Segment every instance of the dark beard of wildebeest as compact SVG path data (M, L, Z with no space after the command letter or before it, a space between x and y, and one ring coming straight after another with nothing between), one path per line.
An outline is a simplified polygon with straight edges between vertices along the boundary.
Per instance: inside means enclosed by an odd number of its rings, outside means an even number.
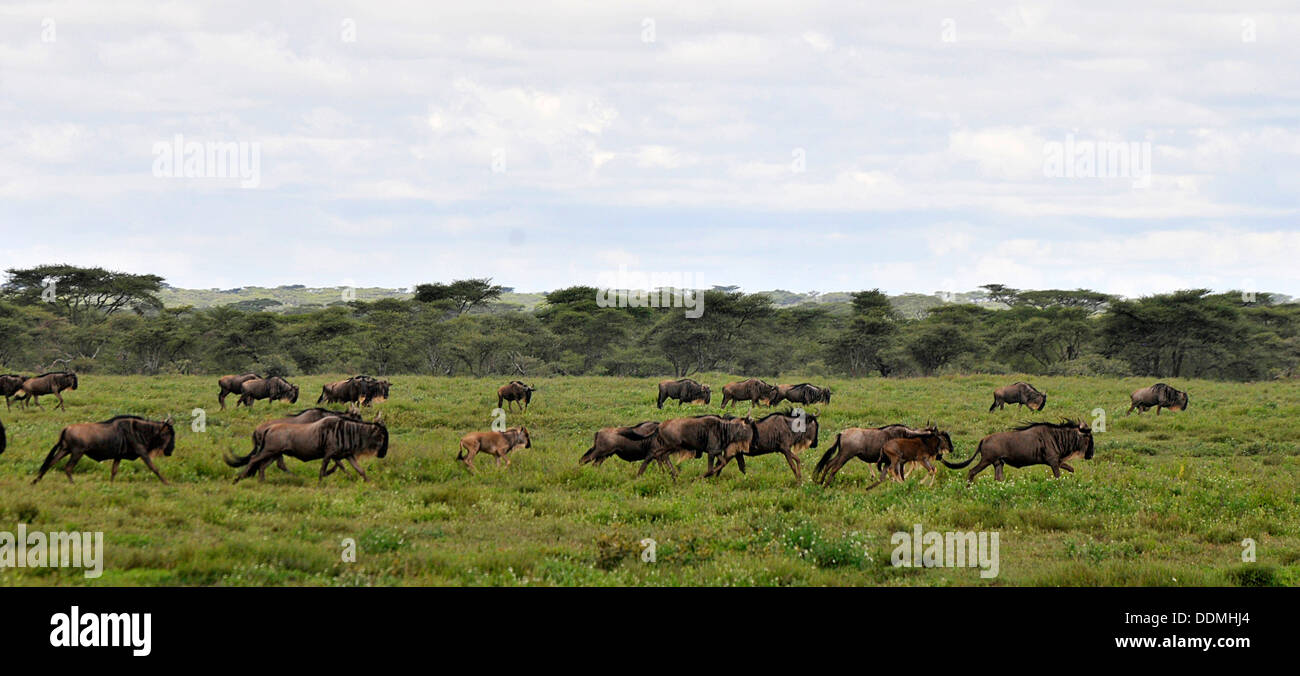
M364 406L370 406L373 401L377 399L382 400L387 398L391 384L385 380L378 380L368 375L358 375L343 381L328 384L323 386L321 395L316 403L358 403Z
M251 407L254 401L262 399L281 400L292 404L297 402L299 394L299 388L278 376L265 379L253 379L246 381L242 384L242 393L237 404Z
M754 404L770 405L776 397L778 391L777 387L766 383L760 379L751 378L744 381L729 383L723 387L723 395L722 408L726 408L729 403L734 404L739 401L749 401Z
M938 430L934 425L929 425L923 430L925 434L915 437L901 437L886 441L881 450L881 456L877 463L877 471L887 469L889 476L900 483L905 480L904 466L910 463L918 463L924 466L929 475L927 479L932 485L937 477L937 466L930 461L942 458L943 454L953 452L953 445L948 432ZM881 471L880 479L865 490L870 490L884 481L886 471Z
M995 389L993 404L989 407L990 412L997 408L1004 408L1006 404L1018 404L1022 407L1027 406L1034 411L1042 411L1046 404L1047 396L1026 382L1019 382Z
M22 386L26 378L23 376L15 374L0 375L0 396L5 397L6 407L9 411L11 407L11 398L15 395L22 391Z
M687 418L677 418L662 422L659 426L649 453L635 475L639 477L653 460L669 471L675 481L678 475L677 468L669 459L687 454L692 457L708 454L709 466L704 477L714 476L721 465L715 466L715 461L735 458L741 471L745 471L743 455L749 449L755 434L754 422L748 418L737 418L729 416L703 415Z
M806 413L798 415L789 410L783 412L774 412L754 422L754 436L743 455L752 457L772 453L781 453L785 458L797 481L802 481L800 453L808 448L816 448L818 444L819 425L816 414ZM725 456L713 474L719 474L729 461Z
M662 409L665 401L669 399L678 400L679 406L684 403L699 404L709 404L711 400L711 388L687 377L679 380L667 380L659 382L657 408Z
M499 388L497 392L498 396L498 408L502 407L503 402L506 402L506 406L510 406L516 402L522 401L521 407L526 410L531 401L531 395L536 390L520 381L515 380Z
M369 481L368 477L356 461L358 455L373 454L382 459L388 452L389 434L380 417L373 422L355 421L333 415L308 424L275 424L265 430L262 449L250 459L247 466L235 479L235 483L254 474L281 456L293 457L305 462L322 460L318 481L332 473L331 463L341 465L338 460L346 460L363 480Z
M474 474L473 458L477 453L482 452L495 457L499 466L504 461L508 469L511 463L508 454L516 448L531 448L531 440L527 427L513 427L502 431L476 432L470 433L461 438L457 459L462 462L470 473Z
M592 445L579 460L580 465L590 463L598 467L609 457L616 456L625 461L632 462L642 461L647 457L659 425L658 421L645 421L633 426L623 427L606 427L595 433Z
M989 465L994 465L996 480L1003 481L1003 464L1017 468L1044 463L1051 467L1054 477L1060 478L1060 470L1075 471L1066 461L1076 456L1091 459L1095 450L1090 428L1087 424L1066 419L1059 423L1030 423L1009 431L994 433L983 438L970 458L960 463L951 463L941 458L941 462L950 468L962 469L977 457L981 460L968 472L967 483L971 483L979 472Z
M1158 383L1149 387L1137 390L1131 394L1131 405L1125 415L1129 415L1136 407L1140 414L1154 406L1159 416L1162 408L1166 408L1177 411L1186 409L1189 401L1187 393L1178 390L1164 383Z
M95 461L113 460L110 481L116 478L120 461L140 458L162 483L168 484L152 461L159 455L171 456L174 450L175 434L170 417L162 422L152 421L136 416L123 415L98 423L84 423L67 426L62 431L58 441L49 452L32 484L38 483L45 473L64 457L70 457L64 469L70 483L73 479L71 471L83 455Z
M830 403L832 393L830 389L816 386L808 383L802 383L795 385L789 385L785 384L777 386L777 393L770 403L774 405L784 400L796 403L807 404Z
M39 407L39 396L52 395L57 397L59 404L54 408L67 410L61 394L62 391L67 389L76 390L78 386L77 374L69 372L51 372L27 379L23 382L21 394L16 398L23 401L29 399Z
M839 471L853 458L857 458L869 464L877 464L881 461L883 445L890 440L897 438L913 438L926 434L926 430L913 428L900 424L892 424L876 428L848 428L837 434L835 442L823 455L814 469L814 477L824 485L829 485ZM883 469L878 467L882 480L884 476Z
M265 422L259 425L252 434L253 450L245 456L233 456L226 454L224 460L230 467L242 467L247 465L253 457L263 449L264 445L266 430L276 424L310 424L328 417L338 417L355 421L361 421L360 410L353 404L347 412L337 412L321 408L307 409L291 415ZM289 472L282 455L276 458L276 464L282 471ZM336 458L334 468L330 470L345 469L340 459ZM259 480L265 480L265 463L259 471ZM383 419L377 416L377 421Z
M239 375L228 375L224 376L219 379L219 385L220 391L218 397L221 411L226 408L225 401L226 396L230 394L243 395L242 384L250 380L260 379L260 376L254 373L246 373Z

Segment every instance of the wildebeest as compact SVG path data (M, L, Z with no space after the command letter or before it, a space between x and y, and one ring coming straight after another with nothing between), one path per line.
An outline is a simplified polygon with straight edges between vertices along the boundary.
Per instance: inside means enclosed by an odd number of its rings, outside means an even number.
M502 407L504 401L507 407L516 402L522 402L521 406L525 411L531 401L531 397L535 389L525 384L521 381L515 380L503 386L498 389L498 408Z
M260 378L251 379L242 383L242 393L237 404L251 407L254 401L262 399L285 401L292 404L297 402L299 394L299 387L291 384L279 375L264 379Z
M359 409L352 404L347 412L337 412L321 408L306 409L292 415L268 421L259 425L252 434L253 448L246 456L233 456L227 455L224 459L227 464L232 467L239 467L246 466L254 456L263 450L266 431L272 426L280 424L310 424L328 417L339 417L356 421L362 420ZM276 465L283 471L289 472L282 455L276 458ZM259 479L264 481L265 463L259 471ZM341 459L335 459L336 469L342 469ZM382 421L382 414L376 417L376 422Z
M475 432L465 435L460 441L457 459L465 464L468 470L473 474L474 470L472 459L477 453L482 452L495 457L499 466L504 459L507 469L510 465L509 452L517 448L531 448L530 436L526 427L512 427L503 431Z
M830 389L813 385L808 383L803 383L795 385L783 384L777 386L777 393L770 403L774 405L784 400L796 403L805 404L830 403L832 393Z
M674 399L679 401L679 407L682 403L699 404L709 404L711 400L711 388L687 377L676 380L665 380L660 382L658 386L658 394L657 407L662 410L665 400Z
M56 409L61 408L66 409L65 403L61 395L62 391L67 389L76 390L78 386L78 379L75 373L64 371L47 373L27 379L23 382L20 394L16 398L24 401L30 398L39 407L39 397L52 394L59 400Z
M11 406L11 398L23 391L22 386L26 378L23 376L15 374L0 375L0 395L5 398L7 411Z
M364 406L368 406L374 401L387 399L391 382L384 380L379 380L367 375L358 375L345 380L327 384L323 386L321 395L316 403L358 403Z
M801 460L798 454L810 447L815 448L818 444L819 425L816 414L788 410L769 414L753 423L754 436L747 450L743 451L743 455L752 457L772 453L781 453L785 458L797 481L802 481ZM719 475L728 460L724 455L721 465L713 472Z
M835 442L822 456L815 468L814 474L823 485L828 485L847 462L854 458L858 458L869 464L878 464L882 457L882 448L888 440L896 438L921 436L927 432L899 424L892 424L876 428L848 428L837 434ZM884 478L883 469L878 467L881 477Z
M881 450L881 456L877 463L878 470L888 465L888 476L901 483L905 480L904 466L909 463L921 463L929 474L927 478L932 485L937 477L937 466L931 460L942 459L942 454L953 452L953 445L948 432L939 430L932 424L923 429L924 434L914 437L900 437L886 441ZM884 472L881 478L867 489L873 488L884 480Z
M755 433L753 419L713 415L703 415L692 417L671 419L660 424L648 455L637 472L637 476L641 475L653 460L668 469L674 479L679 475L676 467L669 459L686 455L694 458L706 453L709 458L709 468L705 476L713 476L722 465L714 466L715 460L736 458L739 467L744 470L742 454L749 450Z
M1086 424L1067 419L1059 423L1040 422L1026 424L1008 431L994 433L983 438L970 458L960 463L952 463L940 458L945 465L954 469L962 469L977 457L981 460L969 472L967 478L968 485L986 466L993 465L996 480L1003 481L1003 464L1017 468L1038 464L1046 464L1051 467L1054 477L1060 477L1060 468L1073 473L1074 469L1066 462L1077 455L1089 460L1093 457L1094 445L1090 427Z
M1021 381L1008 386L996 388L994 392L994 400L989 409L991 413L995 408L1002 409L1007 404L1018 404L1022 407L1027 406L1034 411L1042 411L1046 403L1047 395L1039 391L1028 383Z
M0 454L4 454L3 453L6 447L7 442L6 433L4 426L2 422L0 422Z
M1155 407L1159 416L1162 407L1177 411L1186 410L1189 398L1187 393L1178 390L1164 383L1158 383L1149 387L1134 391L1131 395L1131 405L1125 415L1129 415L1136 407L1140 414L1152 407Z
M260 379L260 376L254 373L246 373L238 375L227 375L220 378L218 382L220 390L218 397L221 410L225 409L225 399L228 394L243 395L242 384L251 380Z
M659 425L658 421L646 421L633 426L623 427L606 427L595 433L592 445L580 459L579 465L589 463L598 466L611 456L616 456L625 461L635 462L644 460L648 454Z
M235 483L260 472L267 465L283 456L293 457L305 462L322 460L318 481L342 466L340 460L346 460L363 480L368 481L368 477L356 461L358 456L372 454L380 458L386 457L389 443L389 434L380 416L373 422L357 421L338 416L329 416L312 423L302 424L284 423L272 425L264 431L261 450L250 458L246 468L234 479Z
M737 401L749 401L753 404L771 405L777 395L777 387L756 378L751 378L743 381L730 383L723 387L723 395L722 408L726 408L730 402L734 405Z
M145 464L164 484L168 483L162 476L152 461L159 455L170 456L174 452L175 432L169 417L161 423L130 415L121 415L99 423L81 423L68 426L63 429L58 440L45 459L32 483L38 483L45 473L64 457L70 457L64 469L71 483L73 468L83 455L96 461L112 460L110 480L115 479L121 460L141 459Z

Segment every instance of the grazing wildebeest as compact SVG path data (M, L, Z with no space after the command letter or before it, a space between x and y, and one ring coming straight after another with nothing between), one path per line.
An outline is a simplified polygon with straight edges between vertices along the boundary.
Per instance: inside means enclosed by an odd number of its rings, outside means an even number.
M994 433L983 438L970 458L960 463L952 463L940 458L945 465L954 469L962 469L977 457L981 460L968 472L968 484L987 466L994 465L996 480L1003 481L1003 464L1017 468L1038 464L1046 464L1051 467L1054 477L1060 478L1060 468L1073 473L1074 469L1066 462L1077 455L1089 460L1093 457L1094 443L1090 428L1087 424L1066 419L1059 423L1042 422L1026 424L1009 431Z
M225 399L228 394L243 395L242 384L250 380L261 379L256 373L246 373L238 375L228 375L224 376L219 379L219 385L220 391L218 397L221 411L225 409Z
M996 388L994 392L994 400L989 409L991 413L995 408L1002 409L1007 404L1018 404L1022 407L1027 406L1034 411L1042 411L1046 403L1047 395L1039 391L1028 383L1021 381L1008 386Z
M498 388L498 408L502 408L502 403L506 402L507 408L516 402L522 402L521 407L526 410L531 401L531 397L535 389L525 384L521 381L517 380Z
M263 449L266 431L272 426L280 424L310 424L328 417L339 417L356 421L362 420L359 409L354 405L350 405L347 412L337 412L321 408L306 409L292 415L265 422L259 425L252 434L253 450L245 456L232 456L227 454L224 459L227 464L232 467L246 466L254 456ZM285 472L289 472L282 455L276 458L276 465ZM335 458L335 469L344 469L339 458ZM259 480L264 480L265 465L259 470ZM382 421L382 414L376 417L376 422Z
M52 372L26 379L22 384L21 393L16 398L23 401L30 399L39 407L39 397L52 394L60 401L56 407L66 409L61 393L65 389L77 390L78 381L76 373L62 371L64 372Z
M235 479L235 483L260 472L267 465L283 456L293 457L305 462L322 460L318 481L342 466L340 460L346 460L362 479L368 482L368 477L356 461L359 455L375 455L380 458L386 457L390 438L380 416L372 422L357 421L337 416L330 416L308 424L283 423L270 426L264 431L262 449L250 459L247 466Z
M665 401L669 399L679 400L679 407L682 403L699 404L709 404L711 400L711 388L707 385L703 385L693 379L683 378L678 380L665 380L660 382L658 386L659 390L657 404L658 409L662 409Z
M742 455L751 457L772 453L781 453L785 458L797 481L802 481L800 453L808 448L815 448L818 444L819 425L816 415L805 412L788 410L781 412L774 412L754 422L754 436L748 448ZM724 457L714 473L719 475L729 459Z
M1152 407L1155 407L1159 416L1162 407L1177 411L1186 410L1189 398L1187 393L1178 390L1164 383L1158 383L1149 387L1134 391L1131 395L1131 405L1125 415L1129 415L1136 407L1140 414Z
M777 395L777 387L756 378L751 378L744 381L729 383L723 387L723 395L722 408L726 408L729 403L734 404L739 401L749 401L753 404L771 405Z
M245 381L242 385L242 394L236 404L251 407L254 401L262 399L285 401L292 404L297 402L299 394L299 387L291 384L279 375L264 379L258 378Z
M641 475L652 461L661 463L676 480L679 471L669 460L683 455L694 458L706 453L709 458L709 468L705 476L713 476L720 467L714 464L719 457L725 460L736 458L739 467L744 471L744 461L741 455L749 449L755 433L753 420L749 418L735 418L730 416L703 415L692 417L671 419L660 424L649 453L638 470L637 476Z
M828 388L820 387L807 383L803 383L795 385L783 384L777 386L777 393L770 403L774 405L784 400L796 403L805 404L830 403L832 391Z
M580 459L579 465L590 463L599 467L608 457L615 456L630 463L644 460L650 449L659 424L657 421L646 421L636 425L627 427L606 427L595 433L592 445Z
M358 403L364 406L369 406L372 402L385 400L388 396L391 383L385 380L379 380L367 375L358 375L345 380L324 385L321 394L316 403Z
M900 437L886 441L881 450L881 456L877 463L878 470L888 465L888 476L901 483L905 480L904 466L910 463L921 463L929 473L928 480L933 485L937 475L937 466L931 461L942 458L942 454L953 452L953 445L948 432L938 430L936 426L930 425L923 430L924 434L916 437ZM881 473L881 479L867 488L873 488L884 480L885 473Z
M11 406L11 398L22 392L22 386L26 379L24 376L13 374L0 375L0 395L5 398L7 411Z
M96 461L112 460L110 481L115 479L121 460L141 459L145 464L164 484L168 483L159 472L152 460L160 455L171 456L174 449L175 434L170 417L160 422L148 420L137 416L120 415L103 422L74 424L63 429L58 440L45 459L33 483L40 481L44 474L65 456L70 456L64 470L71 482L73 468L83 455Z
M460 441L457 459L463 463L472 474L474 470L472 459L477 453L482 452L496 457L499 466L504 459L507 469L510 465L509 452L517 448L531 448L531 440L526 427L513 427L503 431L475 432L465 435Z
M919 430L900 424L892 424L876 428L848 428L837 434L835 442L822 456L815 468L814 475L824 485L828 485L847 462L854 458L858 458L869 464L878 464L882 457L882 450L885 443L894 438L915 437L925 434L925 430ZM881 469L881 479L885 475Z

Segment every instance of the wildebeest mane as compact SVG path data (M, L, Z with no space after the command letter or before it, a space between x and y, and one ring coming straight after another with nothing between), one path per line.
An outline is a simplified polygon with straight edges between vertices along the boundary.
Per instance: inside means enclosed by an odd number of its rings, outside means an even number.
M321 445L330 450L340 451L344 455L355 454L364 443L364 431L370 427L378 427L383 433L383 440L380 449L377 454L382 458L386 454L388 447L388 432L385 426L377 423L350 420L339 417L325 418L330 422L323 426Z
M1043 421L1041 422L1023 422L1020 426L1012 428L1016 431L1023 431L1037 427L1046 427L1058 429L1079 428L1079 422L1068 418L1064 418L1059 422L1055 423Z

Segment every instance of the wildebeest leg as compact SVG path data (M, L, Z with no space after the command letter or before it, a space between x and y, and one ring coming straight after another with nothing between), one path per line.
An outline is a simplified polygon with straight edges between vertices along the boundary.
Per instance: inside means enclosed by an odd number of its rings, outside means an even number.
M996 481L1004 481L1003 466L1004 462L998 461L994 463L995 477Z
M1074 468L1068 464L1063 462L1059 464L1061 468L1066 470L1070 472L1070 473L1074 473Z
M635 476L638 477L642 476L642 475L651 462L654 461L654 457L648 456L641 465L637 472Z
M1059 465L1049 465L1052 471L1055 478L1059 479L1061 475Z
M119 470L120 458L115 458L112 463L111 468L110 481L114 480Z
M368 482L368 476L364 472L359 466L354 456L349 455L347 458L348 462L353 468L362 478L363 480ZM339 466L341 468L343 467L340 463Z
M462 442L461 447L466 453L465 457L461 460L471 474L475 472L472 462L472 458L478 453L478 444L470 445Z
M33 485L40 481L44 474L51 468L52 468L66 456L71 452L66 447L60 446L56 449L52 449L50 458L43 465L37 476L32 481Z
M992 463L981 456L980 462L975 465L968 473L967 482L968 485L972 483L976 475Z
M279 469L287 473L290 471L287 466L284 459L283 455L281 455L276 458L276 464Z
M797 482L801 482L802 480L800 464L799 458L789 451L782 451L787 461L787 462L795 476Z
M1163 407L1158 405L1157 407L1156 405L1156 415L1159 416Z
M70 483L74 483L72 474L72 470L79 460L82 454L81 450L76 450L71 453L68 461L64 468L65 473L67 476Z
M840 452L832 461L823 473L821 483L825 486L829 485L839 470L853 457L848 450L841 446Z
M223 389L219 395L218 399L220 407L220 410L225 410L226 407L224 402L226 397L228 393Z
M924 458L921 462L929 472L929 475L926 481L928 481L930 485L933 485L937 477L937 467L930 462L928 458Z
M165 485L169 483L160 473L152 461L149 454L141 454L141 458L145 464L160 480Z

